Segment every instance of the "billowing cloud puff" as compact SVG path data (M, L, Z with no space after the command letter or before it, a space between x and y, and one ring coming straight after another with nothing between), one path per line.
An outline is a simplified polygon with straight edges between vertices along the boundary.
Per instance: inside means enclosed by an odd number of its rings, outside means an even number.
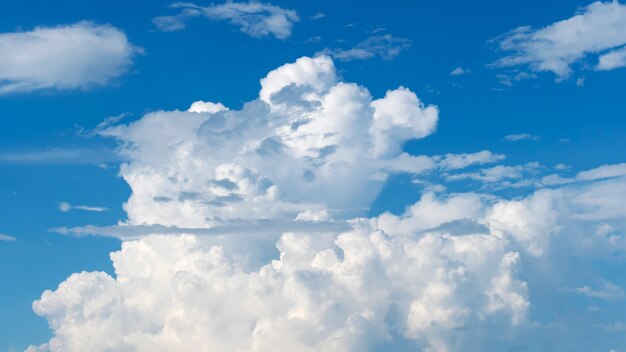
M600 268L620 264L626 252L626 213L622 204L626 196L626 180L622 165L607 165L583 172L558 188L540 189L511 200L500 195L467 191L458 193L428 192L401 214L384 213L370 218L354 217L376 197L390 173L444 172L502 160L504 156L487 151L429 157L405 154L401 146L406 140L425 137L436 130L438 108L424 105L414 93L404 87L389 91L377 100L362 86L338 81L332 60L324 56L300 59L270 72L261 82L260 96L236 111L217 103L197 102L187 111L161 111L150 113L128 125L116 125L98 131L121 141L121 151L130 161L120 169L133 192L126 206L128 221L117 227L118 237L126 238L120 251L111 253L115 275L99 272L77 272L33 303L34 311L47 319L55 336L48 342L30 350L71 351L381 351L425 350L430 351L570 349L573 345L605 350L624 344L616 327L622 326L624 280ZM579 332L591 329L605 338L589 341ZM92 233L106 234L106 228L95 228Z
M98 25L88 22L80 22L72 25L53 27L39 27L31 31L0 34L0 94L31 91L51 88L60 90L82 88L106 84L115 78L125 73L132 64L132 57L141 50L130 44L122 31L110 25Z
M186 112L154 112L127 126L112 127L100 133L114 137L124 143L123 151L132 161L122 167L121 174L134 191L126 206L130 225L155 224L191 227L212 226L224 220L245 219L296 218L300 212L326 209L344 219L347 214L357 214L366 209L377 195L391 170L421 169L422 161L402 154L402 144L410 139L427 137L437 128L438 108L424 105L413 92L403 87L388 91L383 98L373 99L367 89L357 84L338 82L332 60L324 56L312 58L305 57L272 71L262 80L259 98L246 104L241 110L229 110L221 104L197 102Z
M552 317L559 310L549 302L575 296L619 306L623 295L621 287L588 273L581 273L567 264L574 258L592 260L626 249L623 212L597 217L596 206L609 206L625 194L611 192L608 182L626 183L626 179L602 180L590 186L573 186L556 190L541 190L521 200L502 200L470 194L451 195L441 198L428 194L401 215L384 214L378 218L353 220L350 230L343 232L283 233L276 242L277 252L266 245L249 245L253 238L220 238L189 235L154 235L123 243L121 251L112 253L116 276L98 272L73 274L54 291L47 291L33 306L36 313L46 317L56 335L46 347L53 351L112 350L144 351L195 350L201 345L205 351L262 351L315 350L346 351L423 349L437 351L460 351L469 346L480 350L494 345L514 347L539 325L546 324L543 331L577 329L568 319L545 320L544 315ZM592 209L583 200L592 196L598 201ZM543 312L532 319L532 307ZM581 319L588 319L592 313L581 313ZM594 215L596 222L585 219ZM555 336L553 343L563 343Z
M339 234L318 234L288 233L281 236L276 245L280 253L276 259L258 268L247 268L238 257L251 254L227 251L221 246L196 236L153 236L123 243L122 250L111 255L116 271L116 279L100 272L73 274L53 292L48 291L33 305L35 312L47 317L56 336L49 343L50 350L191 351L201 346L205 351L363 351L405 346L453 346L468 338L461 329L483 322L515 326L525 321L528 312L527 289L525 283L515 278L520 263L518 254L507 250L502 240L488 235L471 235L455 237L436 233L414 236L391 237L360 220L351 231Z

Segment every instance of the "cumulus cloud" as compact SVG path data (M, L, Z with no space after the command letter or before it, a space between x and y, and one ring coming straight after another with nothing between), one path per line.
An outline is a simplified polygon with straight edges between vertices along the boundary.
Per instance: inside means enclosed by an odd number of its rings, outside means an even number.
M130 43L126 36L121 30L109 25L100 25L89 22L79 22L71 25L52 27L38 27L31 31L0 34L0 94L27 92L44 89L55 89L60 90L89 88L95 86L105 85L128 71L134 55L141 51Z
M206 226L230 219L258 219L282 217L294 218L304 210L335 209L355 213L367 208L383 185L389 173L399 169L404 172L423 170L422 159L402 154L402 144L409 139L424 138L435 131L438 119L438 108L424 104L414 93L403 87L388 91L383 98L374 99L365 87L338 81L332 60L324 56L313 58L303 58L274 70L261 80L259 98L246 104L241 110L229 110L220 104L195 103L189 111L160 111L149 114L131 124L112 127L99 133L117 138L123 145L122 152L131 162L121 167L121 174L134 191L125 206L130 225L157 224L196 227Z
M599 62L594 66L598 70L611 70L626 65L624 50L622 46L626 45L626 6L617 1L604 2L598 1L583 8L574 16L539 29L534 29L529 26L520 27L508 33L497 39L500 50L511 53L496 61L493 65L497 67L511 67L526 66L535 71L550 71L557 75L558 79L566 79L571 75L573 65L580 62L589 57L594 57Z
M352 48L348 49L327 49L323 52L330 55L337 60L345 61L370 59L378 57L384 60L389 60L393 59L401 53L411 47L411 42L409 39L396 37L387 34L369 37Z
M110 126L98 133L118 139L126 163L119 172L133 192L124 207L129 220L113 226L56 229L64 233L114 236L124 239L120 250L111 254L115 275L99 272L77 272L33 303L34 312L46 318L55 336L47 343L31 349L46 351L197 351L365 351L398 350L452 351L526 348L530 350L579 343L577 322L583 320L591 326L604 325L591 313L580 313L580 319L569 319L554 302L575 297L585 302L602 299L608 312L622 301L623 282L580 267L626 254L626 214L622 203L626 196L626 178L612 165L582 173L584 181L565 184L553 189L539 189L511 199L497 194L473 191L424 193L419 200L398 214L388 212L367 218L365 210L378 195L391 172L451 171L502 160L504 156L487 151L433 156L408 155L401 146L410 139L423 138L436 131L438 108L424 104L411 90L401 87L375 99L364 86L339 81L330 57L302 58L271 71L261 82L260 96L237 110L201 101L187 111L156 111L128 124ZM594 346L608 350L602 338Z
M206 7L196 5L192 3L178 2L171 5L172 8L180 9L180 13L173 16L162 16L154 18L153 22L160 30L169 32L181 30L185 28L188 21L193 18L200 17L204 17L211 20L220 21L227 21L232 25L238 27L240 31L254 37L274 36L279 39L285 39L291 36L291 33L294 23L300 21L296 11L286 9L266 3L253 1L247 2L238 2L228 1L222 4L206 6Z
M578 283L594 278L569 267L563 253L571 253L577 258L594 258L626 247L623 235L625 214L619 217L603 216L602 223L611 222L620 228L611 230L617 238L592 233L597 223L584 220L590 210L579 197L589 191L602 199L623 197L604 187L608 180L598 180L590 190L573 187L554 190L540 190L521 200L494 199L471 193L438 197L429 193L399 216L386 213L376 218L355 220L346 231L309 233L305 230L281 234L276 241L277 253L264 260L250 261L245 258L266 258L268 247L243 246L250 238L233 239L229 242L199 235L144 235L140 239L124 242L120 251L111 254L115 270L115 277L99 272L73 274L54 291L47 291L33 305L35 312L47 318L56 335L46 346L51 350L193 350L201 346L209 350L321 350L341 351L405 349L427 349L435 351L459 351L471 346L480 349L495 345L514 347L519 341L529 341L524 332L531 328L531 306L551 316L558 310L550 302L573 292L589 299L602 299L614 304L622 299L623 291L619 286L604 280L598 288ZM442 225L468 221L484 224L474 232L452 234ZM554 329L575 328L564 318L553 323ZM532 292L549 300L533 303ZM549 271L559 266L558 280ZM565 282L575 289L562 291Z

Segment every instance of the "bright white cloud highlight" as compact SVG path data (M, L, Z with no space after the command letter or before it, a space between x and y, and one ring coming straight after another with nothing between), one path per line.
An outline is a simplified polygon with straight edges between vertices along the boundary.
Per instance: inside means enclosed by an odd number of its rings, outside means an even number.
M174 16L163 16L154 18L153 22L161 31L175 31L184 29L186 26L186 22L195 17L204 17L211 20L222 21L227 21L232 25L238 27L240 31L245 33L253 37L273 36L279 39L285 39L291 36L291 33L294 23L300 21L296 11L286 9L266 3L253 1L247 2L238 2L228 1L222 4L208 6L204 7L189 3L182 2L174 3L171 7L182 10L179 14Z
M601 70L610 70L626 65L624 50L622 46L626 45L626 6L617 1L603 2L597 1L581 9L579 13L572 17L549 25L540 29L534 29L528 26L518 28L502 36L498 41L500 49L511 54L496 61L494 65L500 67L507 67L523 65L529 67L535 71L550 71L556 74L559 79L564 79L570 76L572 72L572 66L590 56L599 57L596 69Z
M53 27L38 27L31 31L0 34L0 94L50 89L64 90L69 89L83 89L103 85L127 72L132 63L133 56L141 50L130 44L126 36L121 30L109 25L99 25L89 22L80 22L72 25Z
M189 111L154 112L127 126L120 125L99 132L116 138L123 143L122 153L132 161L121 167L121 174L134 191L125 207L131 225L156 224L195 227L215 225L224 220L243 219L294 218L302 211L328 209L344 218L349 214L358 214L368 207L383 185L389 173L395 170L406 172L425 170L429 161L402 154L402 144L407 140L426 137L435 131L438 119L438 108L424 104L414 93L403 87L388 91L383 98L373 99L367 89L356 84L337 81L333 60L324 56L312 58L305 57L272 71L262 80L259 98L245 105L242 110L227 110L223 105L203 102L194 103Z

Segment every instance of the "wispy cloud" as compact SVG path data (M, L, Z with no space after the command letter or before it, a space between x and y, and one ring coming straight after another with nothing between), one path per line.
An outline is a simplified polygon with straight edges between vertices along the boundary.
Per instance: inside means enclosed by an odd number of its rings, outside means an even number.
M566 289L566 291L586 296L592 298L600 299L610 301L617 301L621 300L625 297L624 292L621 288L615 285L608 281L603 280L599 286L595 288L587 285L580 287Z
M285 232L298 232L303 231L309 233L335 231L344 231L350 228L350 223L345 221L312 221L271 219L273 220L241 221L227 221L220 225L212 227L193 228L189 227L165 226L156 224L152 225L116 225L100 227L91 225L69 228L65 227L53 228L50 231L65 235L78 236L91 236L112 237L124 239L140 238L147 235L160 234L179 234L184 233L205 236L250 235L269 235L267 234L279 235Z
M315 20L323 18L326 16L323 12L318 12L314 15L309 17L309 19Z
M511 166L499 165L489 168L482 169L476 172L468 173L453 174L446 177L447 181L457 181L469 179L489 183L495 183L504 180L510 180L521 179L526 173L533 173L541 166L537 163L532 162L522 165Z
M54 148L35 150L13 151L0 151L0 163L9 164L75 164L98 165L110 163L118 163L126 160L114 151L107 149L92 149L73 147L65 147L63 148Z
M67 202L63 202L59 203L59 210L62 212L68 212L72 210L79 210L91 212L103 212L108 210L108 208L104 207L97 206L83 205L72 205Z
M524 133L520 134L511 134L507 135L503 138L504 140L509 142L526 141L539 141L541 137L534 135L532 135L527 133Z
M18 240L14 237L6 234L0 233L0 241L8 242L12 242Z
M626 6L617 1L605 2L597 1L581 9L579 13L572 17L549 25L540 29L534 29L529 26L520 27L494 40L502 51L510 53L496 61L490 66L497 67L527 67L534 71L550 71L557 75L557 80L567 79L572 73L572 65L585 59L590 56L596 57L597 63L593 65L596 70L610 70L626 66L626 48L622 48L626 43Z
M411 41L408 39L395 37L391 35L384 35L380 36L372 36L361 42L352 48L348 49L326 49L322 52L330 55L338 60L345 61L371 59L377 57L381 58L385 60L390 60L394 58L404 51L411 47Z
M451 76L458 76L468 74L471 72L469 69L465 68L458 66L460 67L457 67L452 71L448 74Z
M291 36L291 31L294 24L300 20L295 10L291 10L265 3L251 1L249 2L235 2L229 1L222 4L203 7L192 3L178 2L171 5L172 8L181 9L177 15L169 16L162 16L154 18L153 22L160 30L169 32L181 30L185 28L188 21L193 18L202 17L212 20L221 21L219 20L227 21L232 25L238 27L240 31L254 37L274 36L279 39L285 39Z
M31 31L0 34L0 95L8 93L27 92L44 89L55 89L60 90L86 88L107 84L113 79L127 72L133 61L133 56L142 50L129 43L125 34L119 29L109 25L98 25L88 22L80 22L72 25L53 27L38 27Z

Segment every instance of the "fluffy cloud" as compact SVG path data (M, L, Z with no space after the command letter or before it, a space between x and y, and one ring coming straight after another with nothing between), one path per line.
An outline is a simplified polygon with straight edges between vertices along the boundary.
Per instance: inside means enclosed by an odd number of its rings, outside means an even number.
M626 179L619 165L608 165L581 173L580 181L510 199L500 195L467 191L458 193L428 192L401 214L384 213L370 218L358 217L379 193L389 174L396 172L444 171L500 161L505 157L488 151L427 157L404 154L402 144L409 139L423 138L435 131L439 109L424 104L407 88L395 88L376 100L363 86L339 81L331 59L322 57L300 59L270 72L261 82L259 97L235 111L217 103L197 102L187 111L156 111L130 124L110 126L98 132L120 140L120 152L129 160L119 171L133 191L125 207L129 220L117 227L65 229L67 233L111 235L126 239L120 250L110 254L116 275L99 272L77 272L33 303L33 311L47 319L55 337L32 351L194 351L352 351L405 350L448 351L525 348L529 350L580 343L579 324L601 328L619 320L624 281L596 269L626 252L626 213L622 204L626 196ZM590 300L603 302L608 323L583 310ZM572 320L554 302L574 299L584 302L571 303L580 318ZM595 349L609 350L616 338L593 341Z
M36 313L46 317L56 335L45 347L53 351L110 350L193 350L201 346L207 350L319 350L344 351L418 349L453 352L471 346L480 350L490 346L516 346L534 324L531 319L532 297L538 298L535 308L552 317L559 309L548 302L576 293L592 300L605 300L610 304L619 304L623 296L622 288L608 281L590 285L598 279L568 266L569 255L590 260L626 248L624 234L626 214L603 216L592 223L584 219L595 212L578 197L591 192L606 205L622 197L600 179L589 190L576 187L539 191L521 200L495 199L474 194L459 194L441 198L429 193L399 216L386 213L377 218L355 220L346 232L285 232L276 241L277 252L271 250L269 243L250 245L252 238L220 238L191 235L149 235L122 244L122 250L111 254L116 273L115 277L99 272L73 274L54 291L47 291L32 305ZM472 227L474 232L460 233L441 225L458 223L467 228L467 221L483 225ZM546 321L558 330L576 328L558 317L556 321ZM558 278L553 277L552 268L559 268Z
M241 219L294 218L303 211L326 209L355 214L368 207L383 185L389 172L398 169L402 171L421 170L423 160L402 154L402 144L409 139L422 138L434 132L438 118L438 108L424 105L413 92L403 87L388 91L383 98L373 99L367 89L352 83L338 82L331 58L322 56L314 58L303 58L274 70L261 80L261 88L258 99L248 103L240 110L229 110L220 104L194 103L190 111L154 112L127 126L120 125L101 131L104 135L113 136L123 143L123 153L133 161L122 166L121 174L134 191L125 207L130 225L153 224L192 227L215 225L224 220Z
M359 43L351 49L326 49L324 53L331 55L338 60L345 61L371 59L377 57L387 60L391 60L397 56L403 51L411 47L411 41L408 39L395 37L391 35L381 35L377 36L373 36Z
M459 328L486 320L499 321L508 326L520 325L526 318L528 307L526 287L522 281L511 280L519 266L519 257L513 252L508 252L497 239L482 235L451 237L434 234L417 237L390 237L364 223L357 223L351 231L331 235L283 234L277 243L280 257L258 268L246 268L237 258L240 254L228 252L221 247L194 236L150 236L138 241L124 242L121 251L111 254L117 278L98 272L73 274L55 292L47 291L33 306L38 314L46 316L56 334L48 345L51 350L133 350L138 351L195 350L200 346L209 351L281 351L300 350L358 351L397 346L439 346L461 344L464 334Z
M85 88L106 84L125 73L131 65L133 56L141 50L130 44L122 31L109 25L99 25L88 22L80 22L72 25L53 27L39 27L31 31L0 34L0 94L48 89L55 89L59 90Z
M526 65L535 71L550 71L556 74L559 79L566 79L572 72L572 65L592 55L599 59L595 69L602 70L610 70L626 65L624 50L622 46L626 44L626 6L617 1L605 2L597 1L583 8L579 13L572 17L552 24L540 29L533 29L528 26L518 28L498 39L500 49L512 53L494 62L495 66L506 67Z
M300 21L296 11L285 9L269 4L254 1L241 3L229 1L222 4L203 7L190 3L185 3L181 2L175 3L170 7L181 9L180 13L174 16L163 16L154 18L153 22L161 31L175 31L184 29L188 20L197 17L205 17L212 20L224 20L235 26L239 27L239 30L253 37L273 36L280 39L285 39L291 36L291 31L294 23Z

